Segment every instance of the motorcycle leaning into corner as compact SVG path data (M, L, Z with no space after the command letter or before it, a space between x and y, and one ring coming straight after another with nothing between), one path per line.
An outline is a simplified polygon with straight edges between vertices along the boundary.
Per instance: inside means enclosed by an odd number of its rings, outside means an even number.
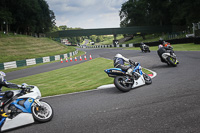
M145 52L150 52L149 46L145 44L142 42L140 45L140 47L141 51L147 53Z
M120 68L112 68L104 70L108 75L110 77L114 78L114 84L118 90L122 91L123 92L127 92L134 88L147 84L147 85L152 83L152 81L151 77L142 71L142 68L139 63L135 66L132 65L134 64L130 64L130 68L131 66L133 69L133 76L128 75L127 73Z
M45 101L41 101L41 93L37 86L29 85L25 84L23 88L20 90L12 90L14 94L12 98L9 99L4 102L2 108L1 106L0 121L0 132L18 127L36 122L41 122L41 123L50 121L53 117L53 110L51 106L46 102Z
M163 46L162 44L158 46L159 49L157 51L159 58L160 56L161 62L166 63L170 66L176 67L179 62L177 59L177 57L174 52L173 49L173 48L169 43L165 42L164 41L165 45Z

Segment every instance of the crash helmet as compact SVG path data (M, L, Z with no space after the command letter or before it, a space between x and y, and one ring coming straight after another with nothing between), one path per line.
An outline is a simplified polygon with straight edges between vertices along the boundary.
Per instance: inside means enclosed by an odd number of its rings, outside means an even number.
M115 55L116 58L123 58L123 56L122 55L118 53L118 54Z
M4 77L7 75L2 71L0 71L0 81L3 82L4 81Z
M159 47L157 48L160 48L164 46L161 44L157 46Z
M141 42L141 45L144 45L144 42Z

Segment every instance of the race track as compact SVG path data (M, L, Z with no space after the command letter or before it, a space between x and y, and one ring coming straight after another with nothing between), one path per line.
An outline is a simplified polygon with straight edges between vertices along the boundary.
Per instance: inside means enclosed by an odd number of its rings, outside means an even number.
M153 83L150 85L137 88L127 93L122 93L115 88L116 87L78 93L46 98L44 100L50 103L54 110L54 118L49 123L33 124L9 131L9 133L54 133L58 132L61 133L170 133L177 133L200 132L200 85L199 87L200 79L199 77L200 73L200 51L188 52L175 52L180 62L179 67L169 67L165 64L161 62L155 50L150 53L143 53L138 51L115 49L84 49L87 53L87 55L91 54L93 58L102 57L112 59L116 53L120 53L125 56L135 61L140 62L143 67L150 69L156 72L157 76L153 79ZM67 67L67 64L55 63L45 65L9 73L7 77L9 80L39 73L63 67Z

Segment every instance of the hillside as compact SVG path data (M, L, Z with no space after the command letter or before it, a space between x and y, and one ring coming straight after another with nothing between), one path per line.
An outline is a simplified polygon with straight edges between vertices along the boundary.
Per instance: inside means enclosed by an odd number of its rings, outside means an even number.
M64 54L75 50L75 48L73 47L65 46L59 43L47 38L38 38L23 36L15 36L17 37L12 36L10 37L0 37L0 63L12 61L28 59L41 57L58 55L60 54Z

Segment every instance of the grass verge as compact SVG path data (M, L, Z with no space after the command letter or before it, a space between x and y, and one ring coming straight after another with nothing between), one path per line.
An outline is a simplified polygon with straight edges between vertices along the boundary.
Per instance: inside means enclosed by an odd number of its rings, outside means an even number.
M23 60L27 59L43 57L50 56L58 55L68 53L76 50L75 49L75 48L71 46L66 46L60 43L59 43L47 38L38 38L23 36L15 36L17 37L10 36L12 37L7 36L9 37L4 37L0 38L0 48L1 46L0 53L0 61L1 63L6 62L19 60Z
M31 85L35 85L39 87L43 97L45 96L49 96L69 93L82 91L94 89L102 85L111 84L113 83L113 78L108 77L104 70L113 67L113 61L102 58L96 58L96 59L73 66L68 67L55 70L35 75L17 79L9 81L18 84L26 83ZM7 88L2 89L7 91Z

